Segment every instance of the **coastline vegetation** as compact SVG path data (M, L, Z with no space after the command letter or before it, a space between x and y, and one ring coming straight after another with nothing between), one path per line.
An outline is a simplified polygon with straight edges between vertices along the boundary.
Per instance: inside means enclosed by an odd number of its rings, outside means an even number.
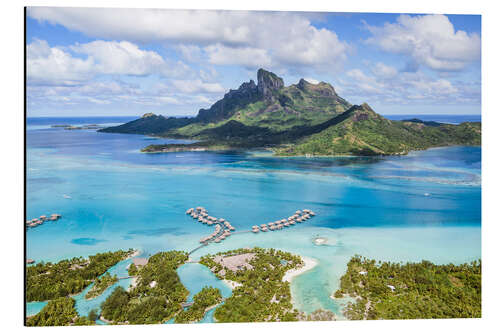
M419 263L405 263L378 262L359 256L354 256L348 263L347 272L342 276L340 288L334 295L337 299L346 296L355 297L355 302L349 302L344 313L348 319L358 320L367 319L420 319L443 318L481 318L481 260L466 264L456 265L451 264L443 265L436 265L425 260Z
M118 281L118 279L116 275L111 276L108 271L105 274L101 276L96 279L93 286L85 296L86 299L91 299L96 297L100 295L109 287Z
M62 260L56 263L49 262L45 263L41 262L35 265L28 266L26 269L26 302L37 301L52 300L59 297L67 296L81 292L86 287L92 283L97 277L105 273L111 267L123 260L134 252L133 248L126 251L121 250L112 252L99 253L88 258L78 257Z
M177 313L182 310L181 303L185 301L189 293L187 289L183 286L176 271L177 268L188 260L188 256L186 252L178 251L170 251L168 252L160 252L150 257L146 265L137 270L137 283L130 291L126 291L121 287L117 287L113 292L101 305L102 310L101 314L104 319L110 321L115 324L149 324L162 323L169 320Z
M175 319L175 323L192 323L202 320L206 312L214 306L218 304L222 301L222 296L220 290L216 288L212 287L205 287L193 297L193 304L187 310L183 311L176 315Z
M337 320L336 316L332 311L323 309L318 309L309 314L302 312L298 315L298 320L301 321L333 321Z
M37 314L31 317L27 318L26 323L27 326L59 326L78 325L76 326L85 325L94 325L96 321L83 316L79 316L74 307L75 301L72 297L60 297L59 298L49 301L47 305Z
M299 314L297 310L293 309L290 290L288 282L282 280L285 272L304 264L300 257L287 252L273 249L264 249L256 247L252 249L238 249L216 254L223 256L229 256L247 253L252 253L256 255L248 262L253 269L239 269L234 272L230 269L226 269L220 264L214 261L214 255L206 255L200 259L200 263L210 268L219 279L225 279L238 282L242 284L234 289L231 297L227 298L224 303L215 310L214 317L218 322L252 322L275 321L296 321Z

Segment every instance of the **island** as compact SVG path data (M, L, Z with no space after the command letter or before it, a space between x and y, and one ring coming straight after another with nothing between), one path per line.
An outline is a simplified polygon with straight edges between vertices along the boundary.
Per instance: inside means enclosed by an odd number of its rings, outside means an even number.
M221 303L223 299L220 290L216 288L210 287L205 287L193 297L193 304L186 310L179 313L175 318L175 323L194 323L200 321L204 316L206 312L213 308L217 305Z
M29 326L81 326L94 325L96 321L84 316L79 316L74 307L75 303L75 300L69 297L60 297L53 300L49 301L47 305L37 314L31 317L27 318L26 325Z
M200 263L210 268L218 278L238 283L231 296L220 306L215 310L214 319L218 322L251 322L274 321L298 321L299 311L293 308L291 301L290 284L284 277L286 272L304 265L301 257L283 251L272 249L255 248L238 249L201 257Z
M118 277L115 275L111 276L108 271L105 274L101 276L96 279L93 286L88 292L85 296L86 299L91 299L96 297L102 294L107 288L111 286L118 281Z
M78 257L62 260L54 264L50 262L45 263L41 262L35 265L31 265L26 268L26 298L27 302L53 300L57 298L76 294L80 292L108 270L119 262L132 256L137 253L133 248L127 251L119 250L120 251L100 253L86 258Z
M481 260L459 265L450 264L444 265L437 265L427 261L407 264L376 261L356 255L348 262L347 271L341 278L340 289L335 292L332 298L353 297L354 301L348 303L344 311L346 318L353 320L376 319L463 318L481 318Z
M242 83L238 89L231 90L209 108L199 110L197 117L166 117L149 113L140 118L121 125L100 129L99 132L149 135L159 137L196 140L188 144L162 144L145 146L141 151L147 153L164 153L186 151L204 151L266 149L278 156L326 156L349 155L363 156L382 155L404 155L413 150L421 150L433 147L457 145L481 146L481 122L466 122L457 125L423 121L419 119L410 119L399 121L390 120L377 113L366 103L359 105L353 105L338 95L333 86L324 82L314 84L302 79L296 84L285 86L283 79L271 72L259 68L257 75L257 84L252 80Z
M189 292L182 284L176 271L179 266L185 263L188 259L188 253L181 251L169 251L167 252L160 252L152 256L144 261L144 265L134 265L136 270L134 272L137 276L136 282L131 289L127 291L121 287L115 288L111 295L101 304L101 319L109 323L118 324L152 324L163 323L171 319L183 309L182 305L187 299Z
M68 263L82 265L81 259L75 258L50 265L41 263L36 266L50 266L52 270L46 270L44 282L48 290L57 289L59 294L51 294L50 301L38 314L27 318L27 326L92 325L97 318L110 324L151 324L164 323L171 320L176 323L194 323L203 319L208 310L215 308L213 317L216 322L335 321L338 317L331 311L320 308L308 314L294 309L290 288L293 277L313 268L317 264L316 260L276 249L255 247L237 249L201 256L199 263L209 268L215 276L232 288L232 295L224 299L219 289L206 285L188 302L189 292L182 283L176 270L190 259L186 251L159 252L148 258L136 258L129 268L129 277L135 277L128 291L118 285L100 306L100 314L96 308L86 316L80 316L75 310L75 300L70 296L81 288L74 288L71 293L62 286L75 285L74 275L60 275L54 267L63 269ZM437 265L425 260L419 263L396 263L377 261L356 255L347 263L347 270L340 280L340 288L330 297L336 300L343 300L343 315L350 320L444 318L481 318L481 260L459 265L450 264ZM73 267L70 272L79 271L79 275L94 280L95 284L85 297L96 297L116 282L116 276L112 276L107 272L94 277L97 271ZM136 252L132 250L101 253L90 257L87 266L111 267L116 260L126 258ZM32 285L34 276L29 275Z

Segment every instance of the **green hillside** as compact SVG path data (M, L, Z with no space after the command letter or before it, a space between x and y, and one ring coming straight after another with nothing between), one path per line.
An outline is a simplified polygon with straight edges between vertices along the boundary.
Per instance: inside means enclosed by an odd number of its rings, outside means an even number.
M168 118L151 114L147 114L141 118L119 126L109 127L100 131L105 132L135 134L148 134L165 136L190 138L195 137L205 130L224 125L227 122L233 120L248 126L266 127L274 131L282 131L296 126L315 125L343 112L350 107L349 103L337 95L333 87L327 83L312 84L302 79L297 84L285 87L282 79L275 74L260 68L257 73L258 84L251 80L240 85L238 89L227 92L224 97L215 103L208 109L201 109L195 118Z
M381 155L404 154L411 150L425 149L431 147L453 145L481 145L481 123L464 123L459 125L437 124L426 125L420 121L392 121L374 112L366 103L360 106L354 106L343 114L331 120L330 126L319 132L300 139L297 143L276 149L276 153L280 155L344 155L348 154L355 155Z

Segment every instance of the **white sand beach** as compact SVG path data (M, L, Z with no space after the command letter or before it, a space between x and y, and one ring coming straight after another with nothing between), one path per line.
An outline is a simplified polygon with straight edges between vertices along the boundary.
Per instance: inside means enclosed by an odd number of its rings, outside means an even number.
M137 285L138 277L132 277L132 280L128 288L127 287L127 291L130 291L131 290Z
M139 255L141 253L140 250L136 249L135 248L134 252L127 256L124 260L126 260L134 257Z
M304 266L294 269L288 270L283 277L282 281L287 281L291 283L294 277L295 277L315 267L318 263L318 261L312 258L301 256L302 261L304 262Z
M236 288L237 287L242 286L242 284L238 282L230 280L225 279L221 280L232 289L232 290Z

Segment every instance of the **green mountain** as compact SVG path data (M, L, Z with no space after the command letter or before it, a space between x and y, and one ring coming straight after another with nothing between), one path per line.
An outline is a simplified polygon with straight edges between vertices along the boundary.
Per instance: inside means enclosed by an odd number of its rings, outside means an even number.
M220 126L230 121L236 121L248 126L254 126L265 127L275 131L285 130L296 126L315 125L343 112L351 106L347 101L337 95L333 87L327 83L312 84L302 79L296 84L285 87L283 79L272 73L260 68L257 73L258 84L251 80L240 85L238 89L229 91L223 98L215 103L208 109L201 109L195 118L168 118L151 114L147 114L141 118L123 125L107 128L99 131L105 132L135 134L149 134L178 137L193 137L199 135L205 130Z
M426 122L416 119L405 121L392 121L374 112L367 103L360 106L354 106L342 114L317 127L325 127L320 131L303 137L293 144L279 148L275 151L281 155L343 155L347 154L356 155L384 155L405 154L412 150L419 150L432 147L454 145L481 145L481 124L468 122L458 125L442 124L434 122Z
M186 117L183 118L165 117L161 115L156 115L152 113L146 113L140 118L118 126L110 127L98 130L99 132L116 133L136 134L151 135L160 135L167 132L172 129L186 126L192 123L195 119Z
M146 114L141 118L125 124L100 130L104 132L144 134L168 137L197 139L197 144L150 145L142 150L146 152L161 152L191 150L237 149L263 147L271 148L279 155L380 155L405 154L411 150L450 145L481 145L481 123L466 123L455 125L427 122L417 119L398 121L392 121L374 112L366 103L362 105L352 105L338 95L330 84L324 82L313 84L302 79L297 83L286 87L281 77L260 68L257 74L258 84L251 80L240 85L238 89L230 91L208 109L201 109L195 118L169 118L152 114Z

